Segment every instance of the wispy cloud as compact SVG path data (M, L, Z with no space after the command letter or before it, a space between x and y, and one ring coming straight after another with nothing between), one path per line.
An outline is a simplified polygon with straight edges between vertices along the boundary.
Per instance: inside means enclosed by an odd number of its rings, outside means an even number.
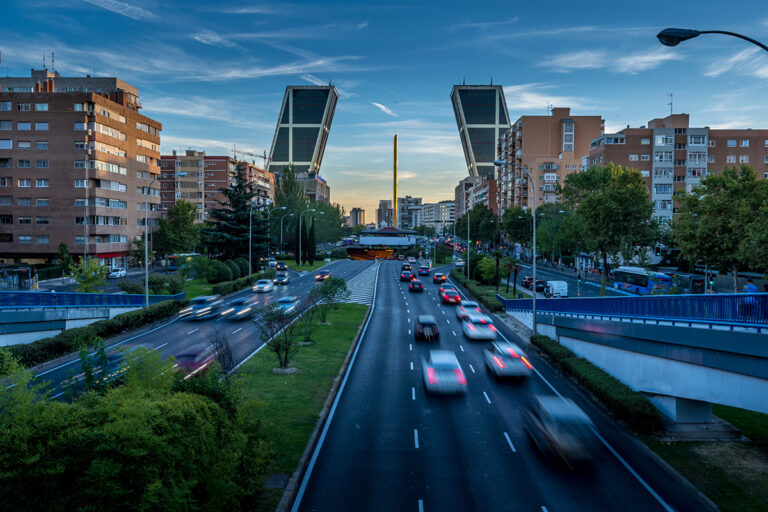
M603 50L585 50L560 54L549 58L542 61L538 66L551 68L553 72L567 73L574 70L593 69L603 69L616 72L632 74L653 69L668 61L683 59L682 53L661 48L627 55L613 54Z
M272 119L254 120L256 115L249 111L250 104L240 104L226 100L195 96L174 97L166 96L144 96L143 109L146 114L156 118L158 113L191 118L222 122L226 124L254 130L260 130L271 136L274 125ZM277 103L270 105L273 110L277 107Z
M386 114L391 116L394 117L398 117L391 109L380 103L376 102L372 102L371 104Z
M598 105L591 103L587 98L562 95L550 92L555 87L550 85L538 83L529 83L527 84L513 85L504 87L504 93L508 108L512 111L532 111L543 112L547 105L560 106L567 106L573 109L580 109L584 110L597 109Z
M192 35L193 39L201 43L213 46L217 46L229 48L237 47L237 44L227 39L223 36L215 32L206 29Z
M768 59L764 56L763 52L756 48L750 48L738 52L728 57L717 59L708 67L704 74L709 77L715 77L731 72L763 79L768 79Z
M368 21L364 21L359 23L354 27L359 30L366 28L369 24L369 22Z
M498 27L506 25L510 25L519 22L519 17L514 17L503 21L475 22L471 22L456 24L451 27L453 30L471 28L486 29L494 27Z
M597 69L606 66L607 53L603 51L589 50L582 50L582 51L560 54L543 61L539 66L546 67L551 67L553 71L566 72L575 69Z
M137 20L144 20L154 18L155 15L151 12L140 7L116 0L84 0L91 4L130 18Z

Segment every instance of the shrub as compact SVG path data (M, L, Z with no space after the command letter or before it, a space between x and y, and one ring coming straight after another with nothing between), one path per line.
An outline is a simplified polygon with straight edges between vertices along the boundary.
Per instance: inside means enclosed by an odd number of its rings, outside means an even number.
M180 275L168 275L167 278L167 289L170 295L174 295L178 294L184 291L184 278Z
M128 294L144 294L144 286L142 282L133 280L128 280L124 279L119 281L118 286L121 290Z
M556 366L560 367L563 359L575 357L575 354L566 347L563 346L558 342L547 336L537 334L532 336L529 341L546 353Z
M228 266L232 273L232 280L235 280L241 277L242 273L241 275L240 267L235 263L231 260L229 260L224 263Z
M331 259L346 259L348 256L346 249L347 248L341 247L336 247L338 248L333 248L330 255Z
M208 273L206 274L208 282L212 284L220 283L230 281L233 279L232 270L225 264L218 260L210 260L209 266L210 266Z
M248 275L249 269L248 262L245 258L241 257L238 257L233 260L232 261L239 267L240 271L240 276L244 276Z
M162 294L165 288L166 284L166 279L164 276L157 274L150 274L148 277L148 285L151 293L157 295ZM142 291L143 294L143 288Z

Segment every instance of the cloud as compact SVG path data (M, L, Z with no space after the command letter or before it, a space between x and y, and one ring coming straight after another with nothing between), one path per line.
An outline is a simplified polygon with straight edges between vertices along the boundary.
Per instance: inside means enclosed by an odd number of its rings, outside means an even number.
M237 47L235 43L229 40L217 33L206 29L192 35L193 39L201 43L213 46L218 46L230 48Z
M606 66L607 54L603 51L583 50L583 51L561 54L553 57L540 63L540 66L554 68L553 71L562 72L567 72L574 69L596 69Z
M453 25L450 29L455 30L469 28L487 29L492 27L496 27L513 24L519 22L519 17L514 17L507 20L501 21L479 22L471 22Z
M626 55L618 54L612 54L603 50L585 50L560 54L540 62L539 66L552 68L551 71L565 73L575 70L590 69L603 69L623 73L633 74L655 68L667 61L683 59L682 55L678 52L661 48L653 50Z
M300 76L300 78L308 82L318 86L323 86L328 85L328 83L310 74L305 74Z
M142 20L154 18L155 16L152 12L136 6L117 0L84 0L91 4L130 18L137 20Z
M705 71L704 75L710 77L717 77L723 74L731 72L763 79L768 79L768 60L762 51L756 48L750 48L738 52L728 57L717 59Z
M668 61L679 60L683 59L683 55L673 50L669 50L661 48L659 49L647 52L618 57L614 59L614 64L616 71L629 73L631 74L655 68Z
M242 105L221 99L194 96L180 97L157 96L143 96L143 110L146 115L157 118L157 113L168 114L176 116L222 122L231 125L256 130L266 131L270 137L274 128L273 119L258 121L251 120L256 116L247 110L252 104ZM270 117L274 112L275 104L271 105ZM278 114L274 114L275 119Z
M376 102L372 102L371 104L386 114L391 116L394 117L398 117L391 109L382 104Z
M599 108L599 106L589 103L584 97L564 96L548 93L547 91L553 88L553 86L539 83L529 83L525 84L506 86L503 88L507 105L510 110L515 111L528 111L535 110L543 114L547 105L562 106L567 106L573 109L579 109L586 110Z
M369 24L369 22L368 21L364 21L360 23L359 23L354 27L359 30L366 28Z

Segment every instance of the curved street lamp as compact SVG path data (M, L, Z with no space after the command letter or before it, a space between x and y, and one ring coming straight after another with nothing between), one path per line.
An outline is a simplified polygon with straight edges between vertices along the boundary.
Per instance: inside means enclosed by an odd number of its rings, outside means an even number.
M307 212L314 212L317 210L312 208L308 208L300 213L299 220L299 239L298 250L299 268L301 265L301 256L302 234L303 228L301 223L303 214Z
M158 179L161 176L158 174L150 183L146 188L145 193L145 227L143 244L144 242L144 255L145 277L145 308L149 308L148 289L148 279L149 275L148 264L148 198L151 191L151 187Z
M713 30L701 31L693 29L675 28L666 28L658 33L657 37L662 44L671 47L678 45L680 42L697 37L701 34L723 34L739 38L747 41L761 48L768 52L768 46L757 41L749 37L736 33L727 31Z

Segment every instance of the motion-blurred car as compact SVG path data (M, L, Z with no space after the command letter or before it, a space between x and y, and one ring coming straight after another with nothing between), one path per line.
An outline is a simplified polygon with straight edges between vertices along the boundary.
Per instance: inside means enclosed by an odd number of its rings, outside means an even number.
M268 261L268 267L271 268L275 268L277 263L275 259L273 258L269 258Z
M400 281L402 282L406 282L411 281L413 276L411 272L406 270L407 271L402 271L400 275Z
M412 264L414 264L418 261L417 260L416 258L411 256L412 257L408 257L407 261Z
M456 308L458 320L462 321L470 314L483 313L477 302L471 301L464 301Z
M467 389L467 381L459 363L454 353L448 350L431 350L429 354L429 360L422 359L423 374L425 390L429 393L464 393Z
M547 458L560 459L571 467L578 463L591 459L596 443L593 424L589 417L570 399L553 396L534 395L525 416L526 429L537 447Z
M536 292L541 292L541 293L545 292L546 288L546 282L543 280L537 279L535 289L536 287Z
M418 270L418 275L430 275L430 270L429 266L421 265Z
M404 255L398 255L398 260L403 261L405 259Z
M252 290L259 293L268 292L274 290L274 283L267 279L260 279L253 285Z
M239 298L231 302L229 307L226 308L220 313L221 317L231 320L243 320L252 316L256 311L256 303L251 297L244 297L243 298Z
M440 294L440 299L442 304L461 304L461 297L457 290L453 289L445 289L441 288L442 292Z
M457 268L464 268L465 263L464 260L460 259L456 261L455 266Z
M315 278L317 282L318 281L323 281L327 279L331 275L330 271L326 270L319 270L316 274Z
M275 285L285 285L289 283L289 276L287 272L284 272L278 271L273 281Z
M297 312L300 302L299 298L294 296L290 296L281 298L274 304L285 314L292 314Z
M447 279L445 275L441 273L435 273L433 276L433 283L442 283L446 282Z
M424 288L422 283L418 280L412 280L409 285L409 291L412 292L423 292Z
M106 277L109 279L125 278L127 274L126 275L126 270L123 268L112 268L109 272Z
M287 271L288 268L286 263L282 261L278 261L277 263L276 261L275 270L278 271Z
M216 315L223 304L223 301L220 295L211 295L207 296L201 296L191 299L189 305L179 311L179 317L188 317L193 320L202 320L210 317Z
M408 263L402 264L401 271L412 271L412 265Z
M205 343L199 343L188 347L178 354L176 356L175 368L186 372L185 380L203 371L213 363L217 359L215 350L209 345Z
M490 347L484 349L484 359L488 370L491 375L497 379L504 378L526 378L530 376L533 367L528 360L526 355L519 346L511 342L498 340L492 343Z
M433 341L439 341L440 334L436 319L431 315L419 315L415 323L414 330L414 339L418 340Z
M496 339L497 330L489 316L478 314L470 314L462 323L462 330L465 336L470 340L492 341Z

